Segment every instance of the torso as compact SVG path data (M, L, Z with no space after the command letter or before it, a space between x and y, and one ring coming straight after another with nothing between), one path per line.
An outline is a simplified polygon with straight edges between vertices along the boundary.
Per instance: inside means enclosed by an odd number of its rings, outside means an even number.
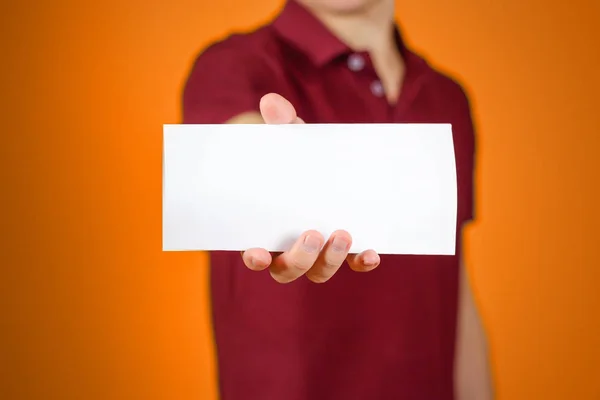
M453 361L456 321L460 243L460 233L455 256L382 256L380 268L368 273L355 273L345 266L327 283L318 286L303 278L286 285L277 284L268 274L252 272L244 266L239 253L218 252L211 254L211 279L215 329L222 400L278 400L363 399L384 400L407 399L453 399ZM472 138L468 111L460 86L432 69L423 60L411 53L406 53L407 70L397 104L390 105L383 92L378 90L378 78L367 54L343 54L324 66L316 68L303 53L283 43L268 27L252 34L230 38L226 45L256 52L256 59L267 68L270 79L260 87L263 92L276 92L290 100L306 123L453 123L459 185L459 234L462 221L469 219L471 210Z

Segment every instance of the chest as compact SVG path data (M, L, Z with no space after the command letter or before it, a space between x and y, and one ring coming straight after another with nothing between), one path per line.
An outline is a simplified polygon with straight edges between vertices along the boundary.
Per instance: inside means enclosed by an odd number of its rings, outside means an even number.
M302 60L287 60L284 66L286 73L276 80L272 89L290 100L297 110L298 114L308 123L453 123L454 116L440 91L428 80L426 75L406 75L398 87L399 96L395 104L390 104L386 98L384 84L370 63L363 57L356 54L321 67L315 67Z

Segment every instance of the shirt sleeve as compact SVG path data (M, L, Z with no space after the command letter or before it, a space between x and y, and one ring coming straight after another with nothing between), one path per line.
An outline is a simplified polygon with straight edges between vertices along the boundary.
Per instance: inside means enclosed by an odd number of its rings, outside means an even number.
M474 181L476 158L476 136L471 105L468 96L461 86L460 91L461 95L459 103L457 123L456 130L461 133L458 142L461 148L456 150L458 183L458 191L459 199L462 203L459 208L460 217L463 223L471 221L475 218L475 185Z
M258 55L252 54L234 39L230 38L210 46L197 57L193 65L183 88L182 109L183 124L213 124L224 123L233 117L246 112L259 111L259 100L266 92L265 87L268 80L268 73L263 62Z

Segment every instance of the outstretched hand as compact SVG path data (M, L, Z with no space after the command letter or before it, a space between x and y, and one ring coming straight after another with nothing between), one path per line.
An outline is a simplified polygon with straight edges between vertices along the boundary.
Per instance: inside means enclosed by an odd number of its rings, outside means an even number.
M380 261L379 255L374 250L368 250L358 254L348 254L352 241L351 234L342 230L335 231L327 240L317 231L311 230L302 234L289 251L279 254L272 254L264 249L256 248L250 249L242 253L244 263L251 270L260 271L268 268L273 278L280 283L287 283L295 280L303 275L315 283L322 283L330 279L338 270L345 260L354 271L361 272L370 271L378 266ZM267 124L296 124L305 122L296 113L295 109L291 103L280 95L272 93L264 96L260 102L260 109L263 120Z

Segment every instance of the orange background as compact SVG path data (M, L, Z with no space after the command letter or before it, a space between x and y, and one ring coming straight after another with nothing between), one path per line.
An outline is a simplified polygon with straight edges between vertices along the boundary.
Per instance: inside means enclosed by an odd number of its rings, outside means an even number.
M2 16L2 147L2 239L0 398L12 399L216 399L214 358L210 332L206 258L199 254L161 253L161 124L179 122L180 89L194 55L210 41L236 29L251 28L273 16L281 4L279 0L165 1L108 0L95 2L41 1L4 4ZM438 65L458 74L468 87L474 103L479 135L479 154L477 175L478 223L467 234L467 263L489 333L499 399L600 399L600 353L598 232L600 221L598 189L600 117L598 95L600 88L600 2L575 0L552 3L546 0L399 0L397 10L409 42Z

